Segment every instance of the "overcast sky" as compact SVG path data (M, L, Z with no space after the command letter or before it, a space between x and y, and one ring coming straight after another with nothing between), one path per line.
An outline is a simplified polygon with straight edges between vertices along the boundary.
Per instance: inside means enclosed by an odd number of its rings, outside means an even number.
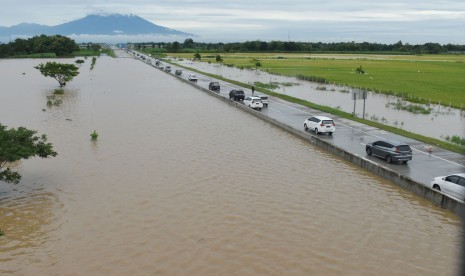
M52 26L82 18L89 14L116 13L137 15L155 24L197 35L193 41L214 42L227 42L253 40L269 41L274 40L282 40L320 42L339 42L344 41L394 43L400 40L405 43L418 44L429 42L460 44L465 44L465 0L397 0L393 1L379 0L366 1L358 0L290 0L286 1L268 0L222 0L111 0L0 0L0 26L10 26L26 22Z

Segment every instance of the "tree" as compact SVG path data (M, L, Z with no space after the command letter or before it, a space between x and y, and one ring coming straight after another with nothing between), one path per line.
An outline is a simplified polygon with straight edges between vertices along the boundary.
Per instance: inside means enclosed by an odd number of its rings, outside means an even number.
M194 55L194 59L196 59L200 60L201 58L201 54L198 52L197 51Z
M2 169L9 163L36 156L43 158L46 158L50 156L56 156L57 154L53 149L52 143L46 143L47 139L46 135L36 136L36 131L27 129L23 127L13 128L8 130L6 126L0 124L0 181L4 181L10 183L19 183L21 176L18 172L11 171L10 168Z
M249 61L255 66L255 69L259 69L257 68L262 66L261 61L255 58L253 58Z
M221 55L216 55L216 62L222 63L223 61L223 57L222 59Z
M40 70L41 74L47 77L51 77L57 80L61 87L66 86L66 82L70 81L79 74L78 67L73 64L65 64L54 62L48 62L44 64L42 63L33 68Z
M186 38L183 44L184 49L185 48L193 48L195 47L194 42L192 38Z

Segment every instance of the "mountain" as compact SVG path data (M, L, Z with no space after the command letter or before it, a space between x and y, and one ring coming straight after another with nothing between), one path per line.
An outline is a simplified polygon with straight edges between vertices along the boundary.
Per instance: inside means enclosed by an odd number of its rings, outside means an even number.
M101 35L109 36L118 35L144 35L167 36L179 36L186 37L194 35L154 24L138 16L134 15L108 14L110 15L89 15L83 18L54 26L50 26L27 23L23 23L9 27L0 27L0 36L31 36L43 34L50 35Z

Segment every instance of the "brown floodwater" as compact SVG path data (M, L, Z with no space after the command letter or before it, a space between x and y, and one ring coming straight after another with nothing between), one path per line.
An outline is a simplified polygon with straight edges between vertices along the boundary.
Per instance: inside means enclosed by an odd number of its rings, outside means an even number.
M46 134L59 155L49 159L34 158L16 163L13 167L23 175L22 181L17 185L0 183L0 228L6 234L0 238L0 274L10 275L455 275L458 270L462 231L459 217L376 176L331 155L292 135L196 89L157 69L134 59L102 57L97 60L94 70L90 70L90 58L81 66L80 75L67 84L60 106L46 107L47 98L58 85L54 79L42 77L34 67L42 60L0 60L1 91L0 96L0 123L12 127L24 126ZM100 134L97 141L90 141L90 133L95 130ZM60 62L74 62L69 58Z

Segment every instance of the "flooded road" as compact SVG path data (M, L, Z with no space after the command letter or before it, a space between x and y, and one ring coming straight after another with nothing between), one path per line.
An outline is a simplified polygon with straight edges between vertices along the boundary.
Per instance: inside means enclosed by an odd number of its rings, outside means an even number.
M400 100L398 97L368 92L367 99L365 103L365 119L404 129L411 132L438 139L445 140L445 138L454 136L465 137L465 111L434 104L428 105L413 104L430 110L430 114L415 114L409 111L396 109L401 105L405 107L412 103L405 100ZM250 70L242 70L237 68L203 62L194 62L191 60L174 60L179 64L226 78L239 81L243 83L253 84L255 82L260 82L266 84L275 83L279 86L271 91L291 96L321 105L328 106L350 113L354 112L354 102L352 99L352 88L329 84L320 84L313 82L301 80L292 77L273 75L262 71ZM359 117L363 117L364 112L363 105L363 100L357 100L355 104L355 114Z
M376 176L322 151L312 145L208 95L135 59L102 57L98 59L94 69L90 70L90 58L82 65L79 76L68 84L60 106L46 107L47 98L58 85L54 79L42 77L34 67L41 60L0 60L0 72L3 81L0 96L0 122L10 127L24 126L46 134L59 155L55 158L26 160L14 165L24 176L18 185L0 183L0 227L6 234L0 238L0 274L26 275L454 275L457 271L462 234L458 217ZM95 129L99 134L98 141L92 142L89 135Z

